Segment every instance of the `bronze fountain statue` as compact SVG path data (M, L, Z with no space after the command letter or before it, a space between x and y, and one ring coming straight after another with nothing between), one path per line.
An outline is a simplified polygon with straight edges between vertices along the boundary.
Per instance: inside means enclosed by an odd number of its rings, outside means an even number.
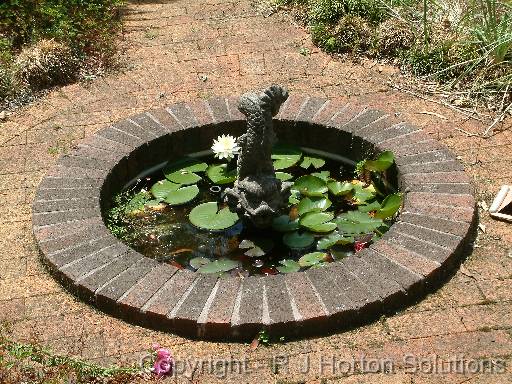
M242 95L238 108L247 118L247 132L238 138L238 143L240 150L237 162L237 179L233 188L225 189L225 199L230 207L241 215L245 221L252 224L257 228L264 228L270 226L274 217L278 215L280 210L286 206L288 199L291 183L281 182L276 176L271 157L272 148L276 141L276 137L273 127L273 116L277 115L282 104L288 97L288 92L283 86L273 85L259 93L250 92Z

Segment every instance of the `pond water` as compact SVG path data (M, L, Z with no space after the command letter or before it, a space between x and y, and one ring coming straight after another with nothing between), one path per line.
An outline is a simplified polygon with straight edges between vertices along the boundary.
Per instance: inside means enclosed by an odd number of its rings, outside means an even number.
M317 252L318 240L327 237L328 233L316 233L303 228L298 231L299 235L305 232L314 236L314 241L305 247L291 248L282 241L285 233L271 229L259 230L244 225L241 220L225 230L212 231L199 228L190 223L189 214L193 208L204 202L217 202L220 209L224 207L223 192L225 188L232 187L233 183L225 184L215 184L204 173L196 184L200 191L193 200L185 204L173 206L148 200L152 198L150 190L154 184L166 178L162 168L152 170L126 186L126 191L115 199L113 207L107 215L107 223L114 233L128 245L147 257L182 268L194 271L210 261L229 259L231 267L223 274L240 275L260 275L292 272L298 268L286 268L282 260L291 260L298 261L304 255ZM336 181L358 183L354 178L355 163L341 157L304 148L300 148L304 155L323 159L323 165L311 165L306 169L298 163L281 171L292 175L292 181L302 176L308 175ZM349 242L340 242L322 250L323 256L316 255L316 259L306 267L319 267L328 262L348 256L359 247L368 245L375 237L375 231L368 234L360 234ZM360 204L351 195L336 196L326 192L330 205L328 209L335 217L345 212L357 210ZM299 217L297 205L291 203L281 212L292 220ZM207 164L218 164L219 160L203 153L190 155ZM382 202L383 197L373 195L370 200ZM231 170L237 167L233 159L228 165ZM369 186L359 181L363 188ZM361 205L368 206L369 199Z

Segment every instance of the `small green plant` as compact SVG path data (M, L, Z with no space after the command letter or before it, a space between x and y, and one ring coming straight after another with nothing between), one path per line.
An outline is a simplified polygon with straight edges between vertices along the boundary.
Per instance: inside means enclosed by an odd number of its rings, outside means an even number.
M259 331L257 338L260 344L267 346L270 345L271 339L270 341L270 337L268 334L266 330L263 329Z
M119 367L115 366L105 367L68 357L55 355L51 351L35 345L18 343L8 339L0 331L0 381L7 384L23 382L40 383L65 383L72 381L78 383L96 383L100 380L105 383L130 382L141 374L140 369L133 367Z

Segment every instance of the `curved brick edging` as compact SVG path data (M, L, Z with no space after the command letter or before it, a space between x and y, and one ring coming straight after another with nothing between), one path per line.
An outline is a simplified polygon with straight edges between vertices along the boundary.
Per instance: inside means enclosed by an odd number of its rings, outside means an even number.
M405 202L398 220L379 241L353 256L324 267L291 274L240 279L200 275L146 258L117 240L103 224L102 209L122 185L149 167L175 157L209 147L213 138L223 131L238 134L243 130L244 118L236 109L236 98L222 98L179 104L135 116L108 127L87 138L72 152L62 157L40 185L33 206L33 231L44 261L55 275L71 290L103 310L132 322L196 338L227 340L250 340L263 326L272 334L291 337L315 335L356 325L411 302L433 289L458 261L464 248L470 241L476 217L475 203L471 183L462 166L448 150L419 129L365 106L292 95L276 117L276 129L283 140L344 154L358 160L371 150L393 150L396 156L398 181L405 194Z

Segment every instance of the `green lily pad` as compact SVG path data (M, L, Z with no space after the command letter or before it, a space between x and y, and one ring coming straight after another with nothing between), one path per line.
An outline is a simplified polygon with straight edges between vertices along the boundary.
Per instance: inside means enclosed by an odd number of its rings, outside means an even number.
M161 200L165 199L170 192L175 191L180 187L181 187L181 184L177 184L172 182L168 180L162 180L157 182L152 186L151 191L156 200L157 199Z
M316 157L304 156L304 157L301 163L300 162L300 167L307 169L312 166L316 169L318 169L325 165L325 160L321 158Z
M305 175L298 178L295 182L293 188L297 190L302 194L308 196L321 196L328 191L327 185L326 185L325 181L318 177L310 175Z
M402 198L401 194L391 194L386 197L383 201L379 210L375 213L374 217L384 219L391 217L396 214L400 208L402 204Z
M393 152L389 151L385 151L380 154L375 160L367 160L364 164L364 168L376 172L382 172L388 169L394 162L394 156Z
M164 201L171 206L184 204L194 199L199 193L199 188L195 185L189 185L191 186L186 186L179 188L175 191L171 191L165 198Z
M196 270L207 264L208 264L212 261L210 259L202 257L194 257L196 258L192 258L189 262L192 268L196 269Z
M333 203L327 198L323 197L306 197L301 200L297 206L299 216L301 216L309 212L314 212L312 211L318 212L327 210Z
M367 186L369 187L364 187L364 185L362 182L358 182L354 184L353 185L353 200L354 198L356 204L364 204L368 201L373 199L376 195L376 191L373 185Z
M327 171L315 172L310 175L312 175L319 178L323 180L327 183L329 181L330 175L330 171L326 170Z
M322 238L318 240L317 247L318 250L321 250L328 249L337 244L341 244L344 245L354 243L354 240L355 241L353 236L345 236L340 234L339 232L335 231L327 236Z
M194 207L189 214L189 218L192 224L200 228L211 230L222 230L230 227L236 223L239 219L237 214L230 211L228 207L218 210L218 206L216 202L207 202Z
M294 260L286 259L284 260L280 260L280 262L281 266L278 266L277 269L280 273L290 273L297 272L300 270L300 266L298 262Z
M298 262L301 267L308 267L324 262L327 258L328 257L327 253L323 252L314 252L303 255Z
M274 243L271 239L263 238L251 240L246 239L242 240L239 245L239 249L248 249L243 253L247 256L252 257L261 257L268 253L274 247Z
M219 164L217 165L213 165L209 166L206 170L206 174L211 181L215 184L227 184L231 183L235 181L237 176L236 169L227 170L228 164Z
M207 164L196 159L190 158L183 158L166 166L163 171L166 178L174 183L188 185L193 184L198 182L202 178L196 173L200 172L204 172L208 168Z
M200 267L196 272L207 274L226 272L238 267L239 263L233 260L225 258L221 258L211 262Z
M283 237L283 243L289 247L297 249L305 248L313 244L314 240L314 236L310 233L306 232L300 234L297 230L293 232L286 233Z
M300 201L300 193L298 190L292 189L291 188L289 199L288 198L289 205L294 205L299 203Z
M354 186L351 182L342 182L333 180L327 183L327 186L329 190L333 195L338 196L342 196L346 195L352 191Z
M339 261L337 260L341 260L354 254L354 252L352 251L345 251L341 250L331 249L330 252L334 260Z
M300 225L309 229L315 232L329 232L336 229L337 225L330 221L334 218L334 214L330 212L310 212L302 216L299 221Z
M382 219L371 217L368 213L357 211L349 211L338 216L335 221L337 225L340 232L344 234L363 234L372 232L384 224Z
M282 181L288 181L292 179L294 177L291 174L283 172L276 172L276 178Z
M302 156L302 152L299 148L295 147L287 146L277 146L273 148L271 157L273 161L274 159L273 165L275 170L279 170L289 168L293 166L298 163Z
M364 205L360 205L358 206L358 210L361 212L368 212L377 211L381 208L381 204L377 201L375 201Z
M299 223L298 219L292 220L289 219L291 218L287 215L282 215L273 219L272 226L273 229L280 232L287 232L297 230L299 227Z

